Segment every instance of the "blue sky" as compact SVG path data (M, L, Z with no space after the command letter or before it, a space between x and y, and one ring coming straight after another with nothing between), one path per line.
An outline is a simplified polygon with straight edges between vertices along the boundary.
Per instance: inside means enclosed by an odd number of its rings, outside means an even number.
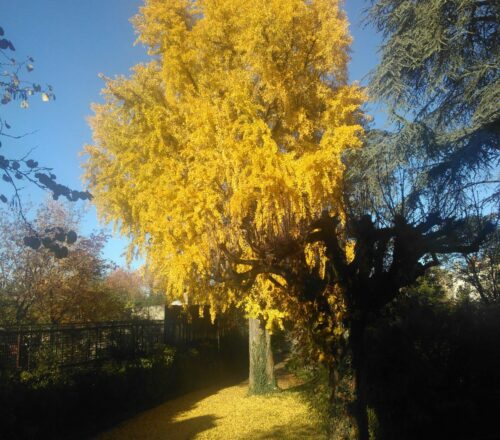
M144 49L141 45L134 46L135 34L129 20L141 6L143 0L0 0L0 24L5 30L5 36L16 45L16 56L20 59L31 55L35 60L35 70L24 77L35 82L53 85L57 100L46 104L39 99L32 99L29 109L20 109L18 101L2 107L2 117L7 120L17 133L39 131L9 146L9 155L14 157L36 146L32 157L53 168L59 182L76 189L82 187L79 152L84 144L91 142L91 132L85 119L91 114L90 104L101 100L99 93L104 83L98 77L99 72L109 76L128 73L130 67L148 59ZM373 30L362 26L362 11L368 4L363 0L347 0L346 7L354 39L350 69L351 80L362 80L377 62L377 48L381 40ZM127 243L126 239L114 236L105 249L106 256L119 264L124 264L123 253ZM105 226L99 224L94 210L91 206L85 217L82 232L87 233L93 229ZM45 195L30 191L26 188L23 196L37 203Z

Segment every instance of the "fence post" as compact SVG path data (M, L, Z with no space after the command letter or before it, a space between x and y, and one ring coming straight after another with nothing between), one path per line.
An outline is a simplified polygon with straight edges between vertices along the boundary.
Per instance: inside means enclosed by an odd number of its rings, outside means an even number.
M31 329L31 325L29 328L29 334L27 350L27 368L28 372L30 370L31 346L33 338L33 335Z
M218 352L220 352L220 336L219 319L217 319L216 322L216 328L217 340L217 344Z
M94 359L97 360L98 360L98 356L99 340L99 328L96 324L96 337L95 348L95 352Z
M17 341L17 345L16 362L16 368L19 369L20 367L20 356L21 338L21 332L18 333Z
M133 350L134 356L135 358L136 354L137 350L136 351L137 343L137 327L135 323L132 326L132 332Z

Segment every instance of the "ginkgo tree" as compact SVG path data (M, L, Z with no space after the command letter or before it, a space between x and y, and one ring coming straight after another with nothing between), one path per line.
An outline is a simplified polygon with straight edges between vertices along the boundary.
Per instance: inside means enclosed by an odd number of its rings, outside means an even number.
M152 61L135 66L130 77L107 78L103 104L93 105L95 114L90 120L95 142L86 148L85 176L102 219L114 223L121 233L131 238L131 250L143 255L157 282L171 299L181 299L192 304L209 304L214 314L234 304L245 307L250 317L259 318L270 328L284 319L303 320L310 300L298 298L283 269L273 266L273 260L294 250L301 256L288 259L292 273L298 264L325 277L325 245L304 242L311 224L323 211L342 220L343 152L361 146L363 119L360 107L365 98L362 88L347 83L347 65L350 40L347 19L337 0L253 0L148 0L133 21L142 43L148 46ZM330 288L323 299L334 303L335 292ZM300 240L302 245L291 249Z

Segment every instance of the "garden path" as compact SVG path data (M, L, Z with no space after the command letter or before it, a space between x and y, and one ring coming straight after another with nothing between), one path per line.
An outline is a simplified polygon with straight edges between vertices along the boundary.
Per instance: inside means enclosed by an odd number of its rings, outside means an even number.
M235 386L219 387L212 387L190 393L142 413L99 436L97 440L219 440L319 440L324 438L321 429L297 389L298 382L291 374L285 374L278 377L278 385L283 391L264 396L247 396L248 382L243 382Z

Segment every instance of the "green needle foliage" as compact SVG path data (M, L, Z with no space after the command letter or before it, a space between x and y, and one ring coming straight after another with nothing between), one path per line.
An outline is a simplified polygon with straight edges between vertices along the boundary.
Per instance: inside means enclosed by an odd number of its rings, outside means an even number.
M391 171L412 159L418 173L413 176L412 189L407 198L407 208L415 208L425 193L427 205L442 209L446 205L451 213L466 202L468 189L481 187L480 192L490 203L498 194L498 176L494 178L494 170L498 163L500 116L500 84L499 29L500 3L490 0L425 0L417 1L395 0L373 1L368 20L384 35L380 63L372 76L370 93L372 98L385 103L397 128L396 133L375 136L375 143L385 151L392 150L393 156L386 160Z
M498 20L500 5L494 1L463 0L459 1L425 0L416 2L399 0L380 0L375 3L370 12L370 18L384 37L381 62L373 77L372 91L396 107L411 109L421 118L432 119L436 127L446 127L450 124L455 125L459 122L481 124L489 124L497 120L499 115L498 104L500 93L498 85L499 71L499 31Z

